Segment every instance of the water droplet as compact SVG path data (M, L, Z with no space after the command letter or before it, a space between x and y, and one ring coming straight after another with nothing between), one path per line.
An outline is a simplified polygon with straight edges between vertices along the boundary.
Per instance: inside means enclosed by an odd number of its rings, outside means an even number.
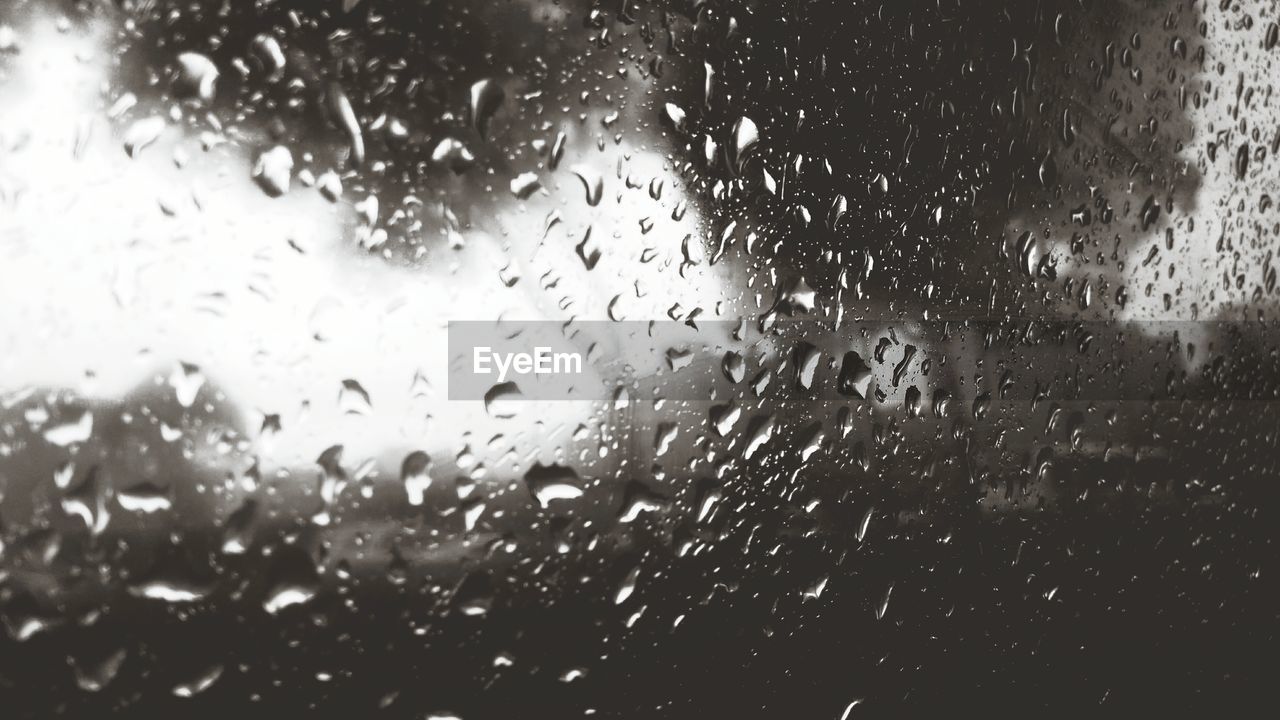
M340 85L335 82L328 86L327 97L330 111L348 138L352 162L357 168L363 164L365 157L365 147L361 128L353 107L348 97Z
M772 437L776 423L773 414L769 414L753 417L748 426L746 435L747 440L743 450L743 460L750 460L762 446L769 442Z
M495 113L503 103L505 94L500 85L492 79L484 79L472 84L470 91L470 115L472 124L481 137L487 137L489 123Z
M271 587L263 601L263 608L267 613L275 615L287 609L308 603L318 595L320 586L317 569L311 557L298 548L286 548L276 559L272 569L273 579Z
M740 171L749 155L759 140L759 132L755 123L751 118L744 116L738 120L733 129L733 154L732 161L735 167Z
M214 664L190 680L179 684L172 688L172 695L181 698L190 698L202 693L215 684L224 672L224 666L220 664Z
M741 415L741 407L735 402L731 400L729 403L712 407L709 414L709 420L712 426L721 437L727 436L737 422Z
M432 479L429 474L431 460L427 453L420 451L415 451L408 454L402 463L401 476L410 504L416 506L423 504L426 493L432 483Z
M800 342L797 347L794 354L796 366L796 381L800 388L806 390L812 389L818 364L821 358L821 352L817 347L807 342Z
M275 146L259 155L252 170L252 176L267 195L271 197L278 197L284 195L289 189L292 171L294 163L292 153L285 146Z
M271 35L263 33L255 36L251 43L251 50L263 71L267 74L267 79L273 82L278 80L282 77L286 63L286 58L277 39Z
M671 128L677 132L682 134L687 131L686 122L687 119L685 111L677 105L670 103L665 103L663 110L663 117Z
M587 675L587 669L580 667L575 667L564 672L559 678L561 682L568 683L584 677Z
M89 472L79 485L65 492L61 500L61 508L67 515L80 518L92 535L97 536L106 528L110 520L110 514L107 507L107 502L110 496L110 489L100 480L96 465Z
M342 380L342 386L339 392L338 403L340 411L345 414L366 416L372 414L372 404L369 394L358 381L351 379Z
M1235 159L1235 173L1238 180L1244 180L1247 176L1250 152L1248 143L1243 143L1238 150Z
M51 444L61 447L65 447L70 445L87 441L92 435L94 420L92 413L86 410L74 419L66 420L50 427L43 432L44 439Z
M525 483L540 507L546 508L551 501L567 499L577 499L583 495L583 491L579 486L580 478L572 468L557 464L547 466L540 463L536 463L524 476Z
M882 620L886 615L894 585L890 584L884 594L879 604L876 609L876 616L877 620Z
M625 602L634 592L638 579L641 568L637 566L630 571L623 579L615 593L614 604L619 605Z
M744 358L740 353L733 351L728 351L724 356L722 363L722 370L726 378L732 383L736 384L741 382L745 377L746 367Z
M221 551L225 554L232 555L244 554L252 546L258 508L257 502L251 498L246 498L240 506L229 515L223 527Z
M274 587L263 602L263 608L270 614L275 615L290 607L305 604L315 597L317 590L315 586L307 584L282 584Z
M180 604L197 602L205 598L212 588L204 586L199 586L185 581L166 578L153 578L129 586L129 593L135 597L175 604Z
M342 197L343 189L340 177L334 171L327 171L318 178L316 184L317 188L325 198L331 202L336 202Z
M483 399L486 412L493 417L503 419L508 419L517 415L519 403L524 397L518 385L514 382L508 381L493 385L485 394Z
M517 198L522 200L526 199L542 187L537 174L533 172L525 172L512 179L510 183L510 192Z
M873 377L872 370L858 353L849 350L843 357L837 381L837 390L843 395L865 400L869 395L870 384Z
M838 194L834 199L828 214L827 223L830 230L835 232L840 222L848 210L848 199L842 194Z
M848 703L841 715L840 720L851 720L854 708L862 704L864 700L860 699L855 699Z
M127 656L127 649L121 648L92 663L84 664L77 662L73 664L77 686L87 692L99 692L110 684L116 677Z
M177 400L182 407L188 408L193 405L200 389L205 382L205 378L197 365L180 362L169 378L169 384L174 389Z
M829 576L823 576L816 581L809 587L802 591L802 600L815 600L820 598L829 581Z
M433 150L431 157L433 162L446 165L456 174L461 174L467 171L475 161L475 157L463 143L453 137L445 137L439 141Z
M175 83L175 93L180 97L197 99L202 102L209 103L214 99L219 72L213 61L205 55L192 52L183 52L178 57L178 73Z
M628 523L637 519L641 513L666 511L670 506L669 499L652 491L641 482L632 480L627 485L622 504L619 510L618 517L619 522Z
M131 486L119 492L116 497L121 507L127 511L148 514L169 510L171 506L171 499L168 489L144 481Z
M591 206L597 206L602 199L603 187L603 179L600 173L593 167L580 164L572 166L571 170L581 181L585 190L587 203Z
M124 136L124 148L129 157L135 158L147 147L154 143L166 128L166 120L160 116L152 116L134 121L126 130Z
M859 542L864 541L871 520L874 512L874 506L870 506L866 511L860 523L859 524L856 536Z

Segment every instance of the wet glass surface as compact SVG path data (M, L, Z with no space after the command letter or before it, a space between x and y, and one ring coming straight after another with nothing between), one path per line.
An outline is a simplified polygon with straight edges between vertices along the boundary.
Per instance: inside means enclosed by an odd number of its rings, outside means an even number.
M1267 1L1039 0L1032 2L790 0L2 0L0 26L0 717L247 715L251 717L878 717L963 712L1256 712L1270 696L1280 597L1275 588L1280 370L1276 323L1278 10Z

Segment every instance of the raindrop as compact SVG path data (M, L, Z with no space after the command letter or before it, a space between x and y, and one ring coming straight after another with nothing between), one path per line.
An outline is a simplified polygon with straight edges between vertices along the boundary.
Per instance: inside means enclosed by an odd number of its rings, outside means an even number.
M288 191L294 162L292 154L289 149L282 146L276 146L259 155L252 170L252 176L267 195L274 197L282 196Z
M547 465L537 463L525 474L524 479L527 487L540 507L546 508L551 501L580 498L584 491L579 487L580 479L576 472L570 468L559 464Z
M204 599L208 595L212 588L207 586L199 586L186 581L164 578L154 578L131 585L128 589L131 596L173 604L181 604L197 602Z
M796 380L800 388L806 390L812 389L818 364L822 354L817 347L807 342L800 342L794 352L796 364Z
M829 576L824 575L807 588L802 591L802 599L807 601L819 599L826 587L829 581Z
M258 509L258 503L251 498L246 498L238 509L230 514L223 526L221 550L224 554L233 555L244 554L252 546Z
M214 664L189 681L178 684L172 688L172 695L181 698L190 698L202 693L216 683L225 670L222 664Z
M106 528L110 520L110 514L107 508L107 502L110 496L110 489L101 482L95 465L78 486L64 493L61 502L62 509L67 515L80 518L92 535L97 536Z
M251 47L253 54L266 74L269 81L276 81L282 77L286 63L286 59L279 43L274 36L266 34L259 34L252 40Z
M1250 154L1248 143L1243 143L1238 150L1235 159L1235 173L1238 180L1244 180L1247 174Z
M741 382L745 377L746 367L744 358L740 353L733 351L728 351L724 356L722 363L722 370L726 378L732 383L736 384Z
M120 491L117 495L117 502L127 511L148 514L169 510L171 506L171 499L168 490L145 481Z
M659 424L655 432L654 446L656 457L662 457L668 451L678 432L678 426L673 423L668 423L664 422Z
M373 409L369 394L358 381L351 379L342 380L342 386L339 392L338 401L339 409L343 414L354 415L370 415Z
M877 620L881 620L885 617L893 589L893 584L890 584L884 594L876 609L876 616Z
M164 118L159 116L153 116L134 121L126 130L124 136L124 148L129 157L135 158L147 147L157 140L166 127L166 122Z
M870 523L874 513L874 506L871 506L866 510L860 523L859 524L856 535L858 541L861 542L865 540L866 534Z
M92 413L86 410L73 420L67 420L50 427L43 432L44 439L55 446L65 447L70 445L87 441L92 435L94 420Z
M340 85L335 82L329 85L327 94L329 109L347 136L353 164L358 167L363 164L365 157L365 149L362 131L350 100Z
M273 579L269 590L263 601L263 610L272 615L276 615L288 608L307 604L318 595L320 587L316 565L309 556L300 550L291 548L285 551L273 568Z
M283 584L273 587L263 603L263 607L269 614L276 615L285 609L293 606L305 604L315 597L317 589L314 585L304 584Z
M748 425L746 433L746 441L742 455L744 460L750 460L772 437L776 425L774 416L770 414L753 417Z
M204 55L192 52L184 52L178 56L178 74L175 84L176 94L180 97L197 99L202 102L209 103L214 99L219 71L211 59Z
M619 605L625 602L634 592L641 568L637 566L630 571L623 579L615 593L614 604Z
M713 406L709 413L709 420L712 426L721 437L727 437L741 416L741 407L731 399L730 403Z
M470 89L470 117L473 126L482 138L487 137L489 123L495 113L502 104L505 96L503 89L493 79L483 79L473 84Z
M79 663L73 663L77 686L87 692L98 692L106 687L114 680L127 656L127 649L122 648L93 663L83 665Z
M853 351L847 351L843 357L837 381L837 390L843 395L865 400L869 395L870 384L873 377L872 370L858 353Z
M402 463L401 476L410 504L416 506L421 505L425 500L425 495L432 482L429 472L431 462L430 458L425 452L415 451L408 454Z
M205 378L197 365L180 362L169 378L169 384L174 390L179 404L185 408L190 408L194 403L200 389L205 382Z
M456 174L461 174L467 171L475 161L475 157L465 145L453 137L445 137L438 142L432 152L431 158L433 162L444 164Z
M759 134L757 126L751 118L743 116L736 123L733 129L733 154L731 159L735 167L740 171L749 155L759 140Z
M541 185L537 174L533 172L525 172L512 179L510 183L510 190L512 194L519 199L523 200L528 198L539 189Z
M677 105L670 103L665 103L663 110L663 117L672 129L679 133L683 134L687 131L686 124L686 114L684 110Z
M508 381L493 385L485 394L483 399L486 412L494 418L507 419L514 417L518 411L518 402L524 398L523 393L515 382Z
M603 179L600 173L593 167L581 164L577 164L570 169L580 180L583 184L588 205L595 206L601 201L603 192Z
M341 180L335 171L327 171L318 178L316 183L316 187L327 200L331 202L336 202L341 198L343 191Z

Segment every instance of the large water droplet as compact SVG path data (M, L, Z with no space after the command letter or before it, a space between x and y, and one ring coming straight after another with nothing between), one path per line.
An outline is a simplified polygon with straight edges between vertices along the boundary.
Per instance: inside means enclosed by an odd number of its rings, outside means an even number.
M579 486L580 478L572 468L557 464L546 466L536 462L533 467L525 473L524 480L530 492L541 508L546 508L550 502L557 500L575 499L583 496L583 491Z
M126 130L124 136L124 149L131 158L135 158L147 147L157 140L166 127L166 122L164 118L159 116L153 116L134 121Z
M733 152L732 161L735 167L740 171L749 155L756 145L759 139L759 132L755 123L751 118L744 116L738 120L733 129Z
M603 192L603 178L599 171L589 165L577 164L570 169L580 180L583 184L588 205L595 206L601 201Z
M420 451L415 451L408 454L402 463L401 476L410 504L416 506L421 505L425 500L425 495L431 484L432 480L429 474L431 460L427 453Z
M524 397L517 383L508 381L493 385L485 394L483 399L486 412L492 417L506 419L513 417L517 414L519 403Z
M272 197L279 197L288 192L294 163L292 154L289 149L283 146L276 146L259 155L252 170L252 176L266 194Z
M484 79L472 84L470 91L470 115L473 126L482 137L487 137L489 123L495 113L502 104L505 96L504 91L498 83L491 79Z
M174 86L175 92L179 97L193 98L205 103L210 102L214 99L219 72L213 61L205 55L192 52L184 52L178 56L178 74Z

